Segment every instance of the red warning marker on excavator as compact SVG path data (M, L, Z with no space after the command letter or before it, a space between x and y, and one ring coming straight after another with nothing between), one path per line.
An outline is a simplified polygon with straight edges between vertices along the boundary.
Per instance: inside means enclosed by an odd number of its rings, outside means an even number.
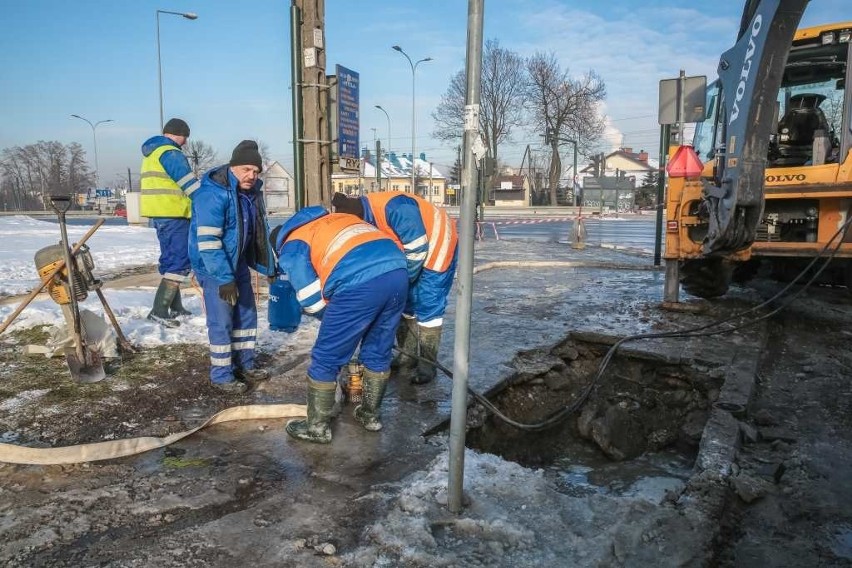
M693 147L689 145L683 145L679 147L666 167L669 177L699 177L703 169L703 165Z

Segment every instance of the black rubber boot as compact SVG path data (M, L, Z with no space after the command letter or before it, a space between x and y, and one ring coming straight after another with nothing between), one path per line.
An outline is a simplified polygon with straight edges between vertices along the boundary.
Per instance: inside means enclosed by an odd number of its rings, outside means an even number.
M193 314L182 306L182 301L179 283L177 289L177 290L172 301L170 305L170 313L172 317L183 316L188 316Z
M376 372L364 368L363 381L363 388L362 403L355 408L354 413L355 418L366 430L374 432L378 431L382 429L382 424L379 419L379 411L390 375L390 371Z
M336 382L325 382L315 381L308 377L307 420L292 420L287 423L285 430L292 437L309 442L326 444L332 442L332 434L330 425L335 398Z
M418 352L418 340L416 319L403 317L400 322L396 332L397 347L402 351L416 355ZM394 376L400 378L400 380L412 380L417 368L417 359L401 353L397 353L394 369Z
M420 359L417 366L417 372L412 379L412 383L417 384L425 384L434 380L437 374L437 369L434 364L424 361L424 359L431 362L437 361L438 352L440 344L442 330L442 326L432 327L425 327L419 326L420 344Z
M155 295L153 308L146 318L157 322L167 327L178 327L180 324L169 311L175 295L179 289L179 283L163 278L160 283Z

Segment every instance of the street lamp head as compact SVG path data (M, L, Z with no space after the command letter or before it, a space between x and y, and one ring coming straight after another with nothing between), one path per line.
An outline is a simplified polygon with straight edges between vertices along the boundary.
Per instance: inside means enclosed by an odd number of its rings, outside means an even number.
M72 114L69 116L85 120L82 116L76 114Z
M185 18L191 20L196 20L198 17L198 15L194 13L182 13L184 14L180 14Z
M424 62L426 62L434 60L430 57L428 57L421 60Z
M384 110L382 106L380 105L375 105L375 108L379 109Z
M399 45L395 45L391 48L397 51L401 52L403 51L401 47Z

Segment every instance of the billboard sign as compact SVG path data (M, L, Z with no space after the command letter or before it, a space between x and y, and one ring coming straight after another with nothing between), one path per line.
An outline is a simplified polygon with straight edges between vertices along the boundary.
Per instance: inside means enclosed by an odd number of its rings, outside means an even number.
M336 72L338 88L337 115L337 137L338 141L337 152L340 169L358 169L360 164L359 147L359 74L340 65L336 65Z

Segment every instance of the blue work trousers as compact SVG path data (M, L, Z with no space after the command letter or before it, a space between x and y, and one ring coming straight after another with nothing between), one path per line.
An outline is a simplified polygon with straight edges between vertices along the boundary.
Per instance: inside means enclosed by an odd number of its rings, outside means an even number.
M368 369L375 372L384 372L390 368L395 332L400 320L407 296L408 281L407 270L398 269L379 276L352 288L335 291L325 308L317 339L311 354L311 363L308 370L309 377L316 381L335 382L342 366L349 362L360 342L360 361Z
M219 283L212 278L199 276L200 283L202 287L206 314L211 363L210 378L212 383L226 383L234 380L234 369L250 370L254 368L257 327L257 313L249 268L242 260L238 267L236 277L239 297L235 306L230 305L219 297Z
M152 223L155 227L160 249L160 253L158 270L163 277L171 280L182 281L189 274L191 267L188 251L188 239L190 224L190 220L185 218L154 218Z

